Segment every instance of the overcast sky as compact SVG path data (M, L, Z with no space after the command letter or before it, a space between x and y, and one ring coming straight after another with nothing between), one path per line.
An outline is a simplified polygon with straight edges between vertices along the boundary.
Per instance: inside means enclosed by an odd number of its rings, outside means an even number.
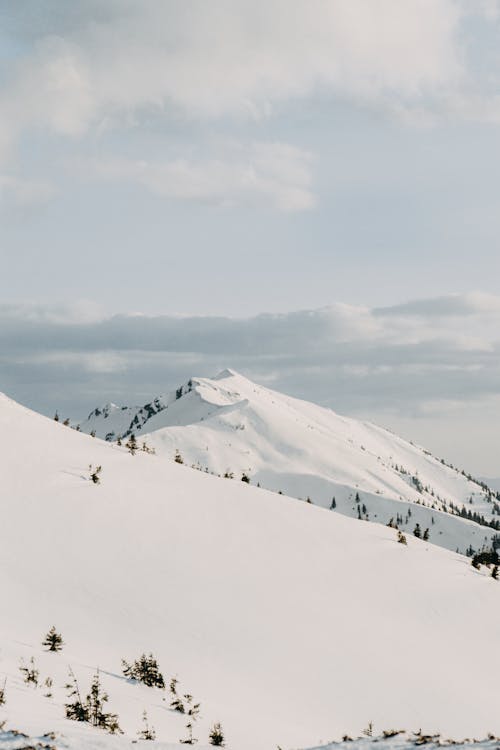
M386 425L478 473L499 475L500 369L500 2L493 0L28 0L0 0L0 390L48 414L56 408L78 417L106 399L140 402L187 379L229 366L274 387Z

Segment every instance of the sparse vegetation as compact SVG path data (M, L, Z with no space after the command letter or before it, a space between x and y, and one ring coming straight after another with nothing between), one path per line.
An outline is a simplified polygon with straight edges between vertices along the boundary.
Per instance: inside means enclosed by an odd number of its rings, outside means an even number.
M215 746L224 747L224 736L221 725L218 721L212 727L210 731L209 738L209 744Z
M130 664L122 659L122 671L125 677L129 679L138 681L147 686L152 687L165 688L165 683L164 678L159 669L158 662L150 652L149 656L142 654L139 659Z
M46 635L42 643L43 646L47 647L47 650L53 652L60 652L62 649L64 644L62 636L56 630L55 626L52 626Z
M146 740L151 740L151 741L156 739L156 733L154 727L151 727L149 724L148 718L146 710L144 710L142 718L143 724L143 728L140 730L138 732L139 739Z
M90 463L89 468L90 480L95 484L100 484L100 474L102 470L102 466L100 465L94 467Z
M99 671L94 675L89 692L84 700L82 700L77 680L72 670L70 668L70 681L66 686L70 696L68 697L74 699L65 705L67 718L77 721L89 723L90 725L104 729L112 734L122 733L118 721L118 716L110 712L105 712L104 707L108 700L108 695L102 689L100 681Z
M193 735L194 724L198 716L200 709L200 703L193 703L193 697L190 693L183 696L185 702L184 711L185 714L188 718L186 725L186 731L187 735L186 738L180 740L181 744L194 744L198 741Z
M135 435L132 433L129 437L129 438L125 446L129 451L134 456L137 450L137 441Z
M39 671L35 665L34 658L31 656L28 666L22 660L19 668L24 677L23 678L25 683L29 685L31 684L35 686L35 689L38 685L39 677Z

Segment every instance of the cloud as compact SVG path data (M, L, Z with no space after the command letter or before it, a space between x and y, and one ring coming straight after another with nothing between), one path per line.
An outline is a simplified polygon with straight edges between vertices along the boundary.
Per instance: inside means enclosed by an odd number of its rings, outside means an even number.
M20 384L37 372L41 390L47 389L57 369L72 373L65 379L68 401L74 400L74 409L91 407L89 392L95 393L94 375L103 387L98 402L107 394L115 400L136 400L138 388L147 398L166 390L195 374L209 374L228 365L303 397L314 393L314 399L351 412L372 407L411 411L433 400L465 401L500 392L500 297L476 294L424 300L381 310L338 304L325 309L276 314L263 314L251 318L109 315L82 303L69 309L37 306L0 306L0 348L4 378L2 387L16 395ZM60 396L59 391L50 395L52 401ZM450 308L458 311L458 316L450 315ZM428 322L422 310L432 317Z
M459 31L465 11L455 0L380 0L375 4L370 0L297 0L291 13L288 0L193 0L135 1L62 4L46 0L41 5L33 0L20 10L14 4L5 15L5 30L27 51L16 63L0 97L1 122L10 124L10 134L4 134L5 142L27 127L43 127L62 135L79 137L93 127L128 121L130 114L154 110L168 117L178 112L193 118L216 118L231 116L256 119L266 115L282 102L324 93L353 99L369 104L389 100L421 101L430 96L440 99L444 92L458 88L465 74Z
M500 315L500 297L482 292L472 292L463 294L451 294L431 299L417 300L402 304L384 308L375 309L374 314L379 317L390 316L416 316L424 318L431 317L456 317L469 316L473 314L489 314Z
M235 144L223 147L221 155L217 158L199 160L178 158L163 162L136 161L121 159L100 160L92 166L87 163L82 169L93 176L109 180L129 180L140 184L154 194L167 198L187 201L208 202L228 206L262 200L283 211L302 211L314 207L315 199L312 191L311 154L284 143L254 143L247 147Z

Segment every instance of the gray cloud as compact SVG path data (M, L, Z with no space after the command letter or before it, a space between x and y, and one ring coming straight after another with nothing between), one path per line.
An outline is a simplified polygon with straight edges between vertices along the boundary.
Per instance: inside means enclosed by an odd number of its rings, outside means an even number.
M338 410L365 411L373 407L411 412L434 400L467 400L500 393L500 298L477 294L419 301L403 306L375 310L339 304L325 309L261 315L252 318L148 316L144 315L104 315L96 309L82 305L69 308L3 305L0 309L0 356L2 389L50 413L64 399L66 410L81 414L103 400L138 401L174 387L192 375L208 375L229 365L256 379L300 396L327 403ZM424 318L427 314L433 318L431 326ZM33 384L37 385L37 396L32 396ZM457 311L458 322L449 311ZM442 317L436 323L437 310Z

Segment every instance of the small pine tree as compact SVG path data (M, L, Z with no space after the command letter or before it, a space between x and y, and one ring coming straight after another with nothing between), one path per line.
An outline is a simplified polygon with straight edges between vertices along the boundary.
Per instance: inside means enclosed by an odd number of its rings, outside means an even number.
M422 537L421 529L418 523L417 523L414 529L413 533L415 537L420 538Z
M355 501L358 505L361 502L360 497L358 492L357 491L355 497Z
M249 476L245 473L243 473L241 479L241 481L245 483L250 484L250 480Z
M82 701L78 683L73 671L70 666L69 671L69 681L65 686L68 693L69 702L65 704L66 718L76 721L83 722L88 722L90 716L88 707Z
M53 681L51 677L50 676L45 679L44 684L46 691L44 694L44 697L51 698L53 697L52 689L53 685Z
M121 437L118 437L117 441L117 445L121 447L122 445L122 441Z
M60 652L64 644L62 636L56 630L55 626L52 626L46 635L42 643L43 646L47 647L47 650L53 652Z
M172 677L170 683L170 693L172 697L170 704L170 708L179 713L184 714L185 710L182 698L178 695L177 691L177 687L178 681L176 677Z
M498 565L494 565L491 573L491 577L496 580L498 579L499 571Z
M182 456L179 451L180 450L176 450L174 461L179 464L183 464L184 462L184 460Z
M122 673L129 679L135 680L144 684L150 687L158 687L162 689L165 687L165 683L164 678L159 669L158 663L154 656L150 652L149 656L142 654L139 659L130 664L122 659Z
M184 694L185 708L185 713L188 718L186 725L187 738L179 740L181 744L195 744L197 741L193 735L194 724L200 711L200 703L194 704L193 701L193 696L189 694Z
M407 545L407 540L405 535L399 530L398 531L398 543L405 545Z
M86 701L89 711L89 723L93 726L105 729L112 734L121 732L118 722L118 717L114 714L104 712L104 706L108 699L108 695L102 689L100 682L99 670L94 676L91 686L90 692L87 696Z
M224 737L221 725L218 721L213 726L210 731L209 738L209 745L224 747Z
M331 505L330 506L330 510L332 510L336 509L337 506L335 497L332 497Z
M70 422L69 418L67 418L63 421L63 425L65 426L69 426Z
M2 687L0 687L0 706L5 705L6 701L6 691L7 677L5 677L4 680Z
M423 535L423 540L425 541L429 540L429 528L426 528Z
M54 417L54 421L59 422L59 416L57 411L56 410Z
M27 684L32 684L36 687L38 686L39 674L39 670L35 666L34 658L32 656L28 666L25 665L23 661L21 661L20 670L24 676L24 682Z
M155 740L156 734L154 727L149 726L148 718L146 710L144 710L142 718L143 723L143 727L138 733L139 739L146 740Z
M95 484L99 484L101 480L100 481L100 476L99 476L102 470L102 466L100 465L96 466L94 469L92 465L89 465L90 480Z
M96 432L97 431L93 430L90 432L90 436L94 438L96 437Z
M370 721L367 727L363 730L363 734L368 737L372 737L373 735L373 723Z
M136 438L134 434L131 434L127 442L125 447L127 447L131 455L135 455L135 454L137 450L137 442Z
M100 681L99 671L96 672L92 681L90 691L83 702L75 675L70 668L70 683L65 686L69 692L69 697L75 699L66 705L66 717L70 719L88 723L95 727L103 728L111 734L122 733L118 723L118 718L116 714L105 712L104 707L108 700L108 695L102 689Z

